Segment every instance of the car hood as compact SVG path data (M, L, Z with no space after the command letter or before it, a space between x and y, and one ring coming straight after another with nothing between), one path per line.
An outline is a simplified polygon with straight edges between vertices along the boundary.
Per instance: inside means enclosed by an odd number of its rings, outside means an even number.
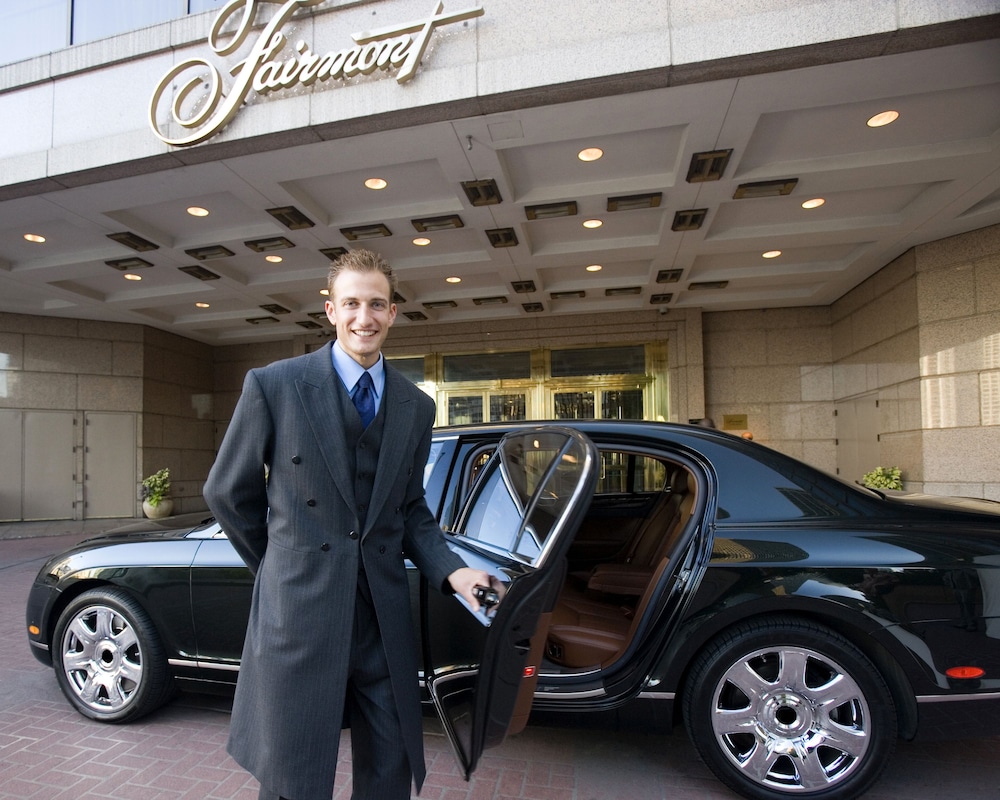
M971 514L986 515L1000 518L1000 502L977 498L933 495L887 490L876 490L886 501L896 505L919 509L966 512Z

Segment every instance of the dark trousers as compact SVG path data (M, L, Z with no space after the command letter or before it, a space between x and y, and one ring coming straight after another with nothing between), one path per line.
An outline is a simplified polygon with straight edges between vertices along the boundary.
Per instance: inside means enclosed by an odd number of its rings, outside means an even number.
M353 782L352 800L409 800L412 776L399 722L386 659L374 609L365 579L362 574L357 595L350 666L345 705L350 720L352 748ZM321 800L317 798L285 798L261 785L259 800Z

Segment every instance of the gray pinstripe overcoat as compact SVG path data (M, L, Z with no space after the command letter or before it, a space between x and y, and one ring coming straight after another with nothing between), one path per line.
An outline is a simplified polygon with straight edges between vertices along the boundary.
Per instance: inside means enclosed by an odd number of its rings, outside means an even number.
M329 345L313 353L251 370L205 488L206 500L241 556L257 575L231 723L229 753L267 787L291 798L331 797L334 781L360 557L372 591L411 767L418 787L425 776L415 648L403 551L435 586L444 586L449 573L465 564L448 549L423 496L422 473L429 451L434 402L387 364L383 403L384 431L365 528L360 530L354 502L354 479L345 455L349 425L360 426L332 363Z

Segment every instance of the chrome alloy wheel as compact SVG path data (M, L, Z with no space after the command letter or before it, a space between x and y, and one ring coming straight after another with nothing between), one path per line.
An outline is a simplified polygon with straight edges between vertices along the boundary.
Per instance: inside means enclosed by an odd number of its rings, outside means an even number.
M143 653L137 633L130 621L120 612L106 605L87 605L76 612L65 627L60 644L62 668L69 687L84 706L97 713L103 714L120 711L129 704L143 681Z
M845 781L862 762L871 744L869 704L860 686L842 666L828 656L811 648L787 646L759 649L745 655L729 667L715 686L711 723L721 751L753 783L788 792L814 792Z

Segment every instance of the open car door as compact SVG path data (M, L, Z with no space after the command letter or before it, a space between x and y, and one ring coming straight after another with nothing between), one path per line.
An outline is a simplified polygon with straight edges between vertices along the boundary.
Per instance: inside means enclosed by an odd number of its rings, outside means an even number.
M591 500L597 481L598 452L585 435L567 428L548 426L515 431L502 439L488 463L482 468L462 513L455 534L448 534L449 544L471 567L482 569L497 577L483 592L484 606L475 614L464 601L422 589L424 672L428 690L467 780L474 769L484 748L499 745L507 734L522 730L528 718L551 613L565 574L565 555Z

